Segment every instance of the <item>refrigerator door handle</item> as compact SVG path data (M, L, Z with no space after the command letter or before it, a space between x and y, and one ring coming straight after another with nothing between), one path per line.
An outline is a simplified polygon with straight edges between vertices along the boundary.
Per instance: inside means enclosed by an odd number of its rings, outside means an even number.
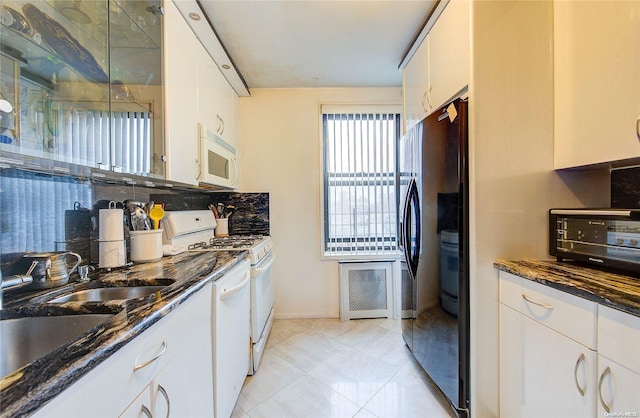
M414 251L412 255L412 267L414 278L417 274L419 260L421 241L421 223L420 202L418 190L417 183L414 179L412 190L412 194L413 208L415 215L415 220L414 229L416 242L415 243Z
M416 279L420 250L420 246L421 238L419 198L416 179L411 179L409 185L405 202L403 217L403 222L401 222L401 234L403 237L403 244L404 256L410 271L412 278ZM411 223L412 210L414 213L415 223ZM415 246L412 246L412 239L415 235ZM413 226L413 231L411 230Z

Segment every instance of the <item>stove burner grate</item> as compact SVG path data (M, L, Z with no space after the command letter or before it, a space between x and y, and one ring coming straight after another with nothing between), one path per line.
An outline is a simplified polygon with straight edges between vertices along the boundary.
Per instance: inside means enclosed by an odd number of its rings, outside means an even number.
M261 236L256 236L252 235L250 236L237 236L219 237L211 238L208 243L203 241L189 245L187 249L192 250L199 249L203 250L210 249L214 250L227 249L248 249L252 247L265 237Z

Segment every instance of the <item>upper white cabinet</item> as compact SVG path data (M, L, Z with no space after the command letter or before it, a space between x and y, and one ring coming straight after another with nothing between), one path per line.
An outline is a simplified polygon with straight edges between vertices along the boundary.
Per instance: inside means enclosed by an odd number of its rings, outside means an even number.
M434 110L440 107L453 98L468 85L470 69L470 10L469 1L451 0L430 28L425 38L418 47L404 69L403 95L405 118L405 131L410 129Z
M167 179L197 186L197 180L199 173L199 167L197 163L198 153L198 53L201 46L197 38L172 1L165 1L164 54L166 126L165 143L166 155Z
M554 167L558 169L636 158L640 157L639 123L640 109L640 1L555 1L554 7L555 144Z
M405 132L410 129L428 115L430 108L427 102L427 98L429 86L429 44L425 39L420 45L404 70L403 96L404 100Z
M167 179L197 186L200 179L199 150L200 137L199 123L231 145L237 147L236 141L238 105L238 96L221 72L216 63L183 15L184 10L179 10L174 1L165 1L165 47L166 121ZM185 2L181 7L187 7Z
M442 13L427 36L429 56L429 88L427 96L428 104L431 109L437 109L451 99L469 83L470 63L470 2L463 0L451 0Z
M236 93L220 71L217 65L204 47L199 43L198 56L198 119L201 124L227 142L235 146L236 142L235 138L236 132L235 125L238 102Z

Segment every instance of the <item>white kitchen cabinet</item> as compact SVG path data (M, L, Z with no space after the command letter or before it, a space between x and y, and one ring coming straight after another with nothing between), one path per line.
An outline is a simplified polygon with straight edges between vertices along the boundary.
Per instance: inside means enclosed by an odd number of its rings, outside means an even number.
M166 417L170 408L171 416L180 417L203 417L212 416L213 410L213 384L211 342L211 326L204 334L199 336L195 342L184 347L180 354L157 375L151 385L152 389L152 409L154 417ZM201 332L196 329L191 332ZM205 335L209 337L205 342ZM203 317L197 320L203 321Z
M602 355L598 355L598 373L599 379L598 390L597 417L626 416L638 416L636 415L625 415L625 413L638 414L640 410L640 373L634 372Z
M219 79L219 71L215 63L204 47L198 42L198 74L197 78L198 90L198 111L197 116L198 122L208 129L213 132L219 133L222 125L221 120L216 110L219 106L219 95L218 91Z
M431 109L427 102L427 98L429 86L429 61L428 63L429 56L428 43L425 39L420 45L411 59L403 71L404 78L403 91L404 106L405 128L405 132L409 130L428 115Z
M236 131L235 126L238 106L237 95L219 69L217 65L203 46L199 43L198 48L198 118L200 123L232 146L236 146Z
M197 179L199 175L198 156L198 53L201 44L172 1L168 0L165 4L164 31L164 71L166 126L165 130L166 174L167 179L192 185L197 185Z
M500 280L500 415L507 417L540 417L544 416L595 417L597 353L587 345L594 344L596 304L501 271Z
M429 84L427 98L428 105L431 110L438 108L453 98L468 85L470 76L470 1L451 0L442 13L427 36L429 61Z
M403 95L405 119L405 133L429 114L446 103L457 95L468 85L470 76L470 32L469 1L450 0L429 31L403 70Z
M625 413L640 413L640 318L608 307L600 306L598 312L598 374L599 378L598 393L598 416L625 416Z
M125 410L118 418L149 418L152 416L151 409L151 394L148 387L143 390L143 391Z
M35 413L35 417L106 416L144 416L143 405L155 416L166 416L155 414L166 406L158 400L165 398L158 391L158 384L163 386L171 399L172 416L213 416L212 353L212 325L211 318L212 286L209 284L115 353L56 397Z
M236 126L239 110L239 104L238 97L234 90L223 75L219 72L218 83L218 87L219 101L221 105L218 109L217 113L222 121L222 129L220 135L224 140L236 148L238 143L236 136L237 132Z
M559 169L640 157L639 125L640 109L640 18L640 2L636 1L554 1L554 134L555 138L554 155L554 168Z

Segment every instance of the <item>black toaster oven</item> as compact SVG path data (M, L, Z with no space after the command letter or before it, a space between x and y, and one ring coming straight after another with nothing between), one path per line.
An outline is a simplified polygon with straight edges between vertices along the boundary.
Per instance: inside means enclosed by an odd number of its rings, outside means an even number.
M640 209L549 209L549 253L560 261L564 259L571 259L596 265L611 270L621 270L640 275Z

